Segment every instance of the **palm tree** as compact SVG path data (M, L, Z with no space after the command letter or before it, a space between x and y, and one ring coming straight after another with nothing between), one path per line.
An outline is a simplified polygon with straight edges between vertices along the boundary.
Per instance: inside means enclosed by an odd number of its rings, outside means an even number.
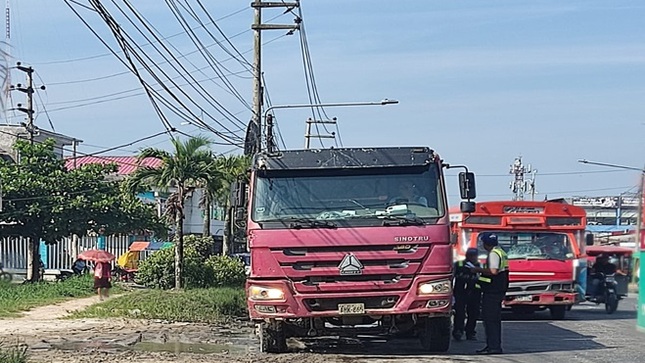
M243 179L247 179L246 173L250 165L250 158L247 156L235 155L218 157L213 159L210 165L212 178L202 186L203 192L199 205L204 211L204 215L203 236L210 236L210 207L214 203L220 206L225 206L227 211L225 221L226 229L230 223L229 214L230 207L229 202L230 189L231 184L237 180ZM222 251L224 255L228 254L230 245L228 236L231 235L225 233Z
M154 148L143 149L138 156L139 161L149 157L161 159L163 164L159 168L143 167L138 168L130 177L128 181L131 190L138 190L143 184L165 190L171 187L175 190L168 199L166 215L172 218L176 228L175 265L175 288L180 289L182 285L183 255L183 233L184 205L188 192L194 188L207 183L212 178L210 164L213 158L213 154L208 147L213 143L207 137L198 136L183 141L173 138L171 141L174 148L173 153Z
M226 230L231 224L231 214L232 210L230 204L230 188L232 183L239 180L248 181L248 170L250 166L250 157L241 155L235 155L231 156L221 157L217 159L217 168L220 172L222 176L221 181L214 197L218 204L226 207L225 222ZM224 238L222 252L223 255L227 255L231 248L233 232L232 227L228 233L224 233Z

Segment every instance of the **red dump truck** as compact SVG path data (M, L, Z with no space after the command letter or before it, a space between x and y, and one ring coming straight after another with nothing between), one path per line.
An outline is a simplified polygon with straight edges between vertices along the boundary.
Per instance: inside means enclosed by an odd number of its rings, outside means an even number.
M286 338L297 336L352 335L367 332L374 334L416 334L427 351L440 352L448 350L450 342L452 279L452 250L443 169L447 167L433 150L426 147L393 147L389 148L349 148L283 151L274 153L261 152L254 156L249 185L238 185L248 193L238 193L233 203L247 210L246 216L235 217L246 224L246 237L251 256L250 274L246 284L248 307L251 319L257 323L262 352L282 352L286 350ZM460 176L464 212L474 208L474 175L466 170Z

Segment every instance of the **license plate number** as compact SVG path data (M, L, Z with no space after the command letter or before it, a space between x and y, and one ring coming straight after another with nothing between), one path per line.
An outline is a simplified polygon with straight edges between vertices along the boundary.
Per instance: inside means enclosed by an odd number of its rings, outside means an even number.
M514 299L516 301L526 302L534 300L532 299L534 298L530 295L525 295L527 296L519 296Z
M349 304L338 304L338 310L339 314L345 315L349 315L364 314L365 312L365 308L363 303L353 303Z

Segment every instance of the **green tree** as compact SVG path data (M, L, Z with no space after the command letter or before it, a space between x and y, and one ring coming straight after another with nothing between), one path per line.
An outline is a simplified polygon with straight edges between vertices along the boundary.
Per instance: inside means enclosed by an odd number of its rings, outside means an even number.
M162 165L158 168L143 167L138 169L130 176L128 184L133 191L144 185L165 190L172 188L172 193L169 197L166 205L167 209L166 215L172 220L175 226L176 241L175 256L175 288L180 289L182 285L182 273L184 249L183 240L184 205L188 192L199 186L209 182L212 177L210 165L213 155L209 148L212 142L207 137L199 136L182 141L177 139L171 139L174 149L172 153L161 149L149 148L142 150L138 156L140 160L149 157L157 158L162 160Z
M48 244L53 244L73 234L84 235L89 232L115 234L146 230L152 230L159 234L166 233L166 228L156 215L155 210L127 192L121 182L105 178L116 171L116 165L91 164L69 171L65 167L64 161L57 158L54 152L55 142L50 139L43 143L32 144L22 141L17 141L15 147L20 156L20 163L0 162L0 178L2 182L3 208L0 214L0 237L15 236L24 236L29 238L28 256L28 278L33 281L38 280L40 259L39 244L41 240Z
M211 236L210 225L210 221L211 217L210 212L213 204L228 207L227 203L229 199L231 183L242 178L246 178L247 171L250 166L250 159L246 156L230 155L232 156L222 156L213 158L209 164L210 172L212 177L206 184L202 185L203 191L200 199L199 206L204 210L204 215L203 236Z
M215 167L221 176L217 185L213 192L213 199L221 206L225 206L226 213L225 218L225 228L227 231L224 236L223 250L222 254L227 255L231 249L233 232L231 227L232 221L232 215L233 211L230 204L230 200L229 196L231 192L230 188L232 183L240 180L248 182L248 171L250 167L250 156L234 155L232 156L225 156L217 158L215 162Z

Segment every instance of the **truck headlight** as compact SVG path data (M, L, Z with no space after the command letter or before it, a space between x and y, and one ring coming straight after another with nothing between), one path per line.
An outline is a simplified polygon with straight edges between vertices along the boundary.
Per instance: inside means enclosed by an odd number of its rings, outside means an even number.
M267 287L254 285L250 285L248 292L248 295L251 300L265 300L263 301L272 300L283 300L285 295L283 290L279 288Z
M452 285L450 280L439 280L441 281L436 281L421 283L418 288L418 295L442 294L446 294L451 293L452 289Z

